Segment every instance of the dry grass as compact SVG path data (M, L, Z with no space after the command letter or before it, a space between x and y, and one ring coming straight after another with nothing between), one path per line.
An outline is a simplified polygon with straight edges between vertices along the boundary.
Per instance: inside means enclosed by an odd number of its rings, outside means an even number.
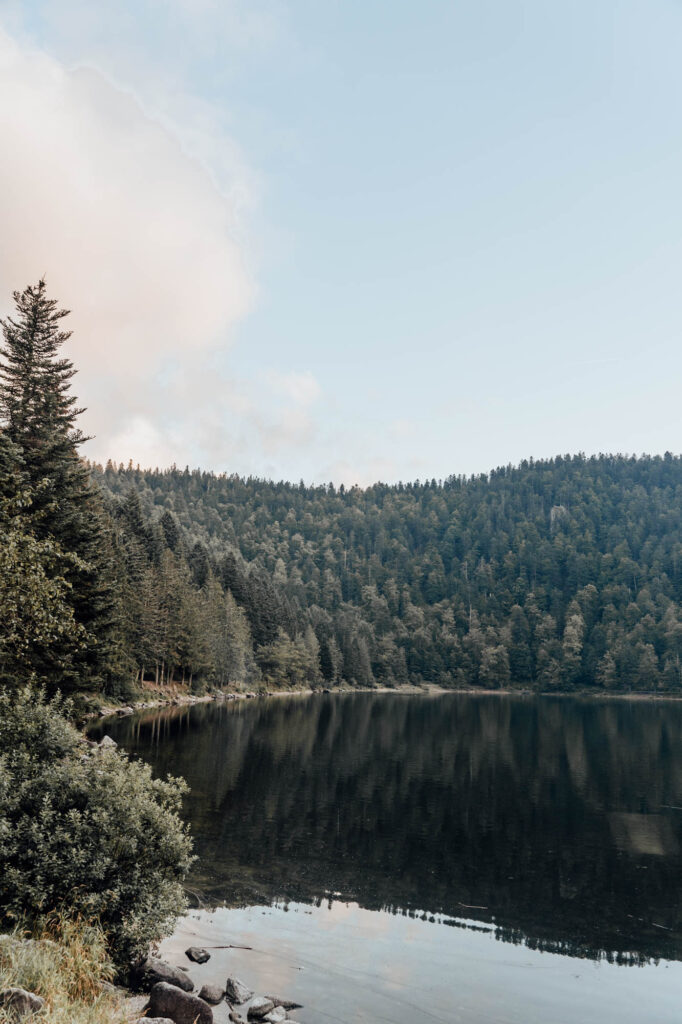
M18 986L43 997L47 1003L36 1021L46 1024L121 1024L126 1018L121 999L106 987L113 977L114 971L107 954L105 939L100 929L85 922L54 918L50 920L38 934L30 936L17 931L10 935L0 936L0 988ZM0 1024L13 1024L11 1016L0 1008Z

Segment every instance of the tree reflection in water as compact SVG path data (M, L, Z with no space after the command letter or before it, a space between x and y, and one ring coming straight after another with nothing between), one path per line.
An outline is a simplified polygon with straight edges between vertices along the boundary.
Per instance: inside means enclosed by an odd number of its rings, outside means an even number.
M347 694L200 705L149 713L98 727L153 764L158 774L182 774L192 789L185 808L200 856L192 883L211 900L245 904L283 900L318 901L334 894L369 908L442 916L457 925L464 917L493 925L499 938L580 956L605 956L631 963L658 957L682 959L680 879L682 839L682 704L445 694L437 696Z

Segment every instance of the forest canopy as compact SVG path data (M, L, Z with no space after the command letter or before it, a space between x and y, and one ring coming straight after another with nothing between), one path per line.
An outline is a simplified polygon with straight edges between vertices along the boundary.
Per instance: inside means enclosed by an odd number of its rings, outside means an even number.
M566 456L496 469L488 475L359 488L299 485L197 471L88 464L81 457L80 407L71 389L76 368L61 352L70 335L62 328L66 316L41 282L15 295L15 314L4 321L0 373L0 676L11 686L37 681L50 689L126 695L145 682L205 687L438 684L447 687L522 687L543 690L679 690L682 686L682 460L676 456Z
M506 467L478 477L359 488L311 487L176 469L145 471L129 466L92 466L93 478L105 494L113 515L133 502L147 525L147 555L152 563L154 543L162 548L169 524L182 540L192 583L201 590L217 581L242 609L251 634L255 661L263 676L276 683L307 677L366 686L432 682L449 687L527 686L545 690L651 690L680 688L682 677L682 459L668 454L662 457L570 456ZM287 665L298 643L302 667Z

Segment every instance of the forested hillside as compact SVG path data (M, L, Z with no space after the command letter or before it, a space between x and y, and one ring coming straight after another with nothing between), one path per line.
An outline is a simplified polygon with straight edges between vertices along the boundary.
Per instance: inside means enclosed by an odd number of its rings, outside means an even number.
M242 669L274 683L327 681L365 685L431 681L452 687L526 685L554 691L590 687L618 690L676 689L682 685L682 459L666 454L663 458L567 457L499 469L486 476L367 488L310 487L182 470L149 471L110 465L91 469L122 529L124 548L137 536L136 558L146 557L149 572L158 580L184 571L184 587L205 603L225 589L231 615L237 617L244 647L250 630L255 666L246 648ZM144 602L134 586L131 598L136 622L143 621ZM138 654L137 663L152 661Z
M124 696L145 681L194 687L346 684L361 686L432 682L449 687L533 687L541 689L682 690L682 458L567 457L499 469L486 476L366 488L311 487L176 469L145 471L113 465L88 467L78 453L84 438L77 424L80 411L71 390L75 367L61 355L64 316L41 282L15 295L15 316L4 321L0 373L0 678L13 684L36 681L63 692L89 690Z

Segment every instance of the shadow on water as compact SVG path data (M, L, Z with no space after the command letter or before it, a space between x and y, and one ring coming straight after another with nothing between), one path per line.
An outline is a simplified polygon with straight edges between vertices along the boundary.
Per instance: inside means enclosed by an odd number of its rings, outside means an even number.
M492 925L498 938L576 956L602 957L635 964L651 958L682 959L680 872L682 865L682 705L453 695L429 696L351 694L200 705L147 713L97 727L152 764L157 773L183 775L192 789L185 806L199 858L191 884L212 900L243 905L291 900L316 903L331 895L369 908L444 918L455 926L465 917Z

